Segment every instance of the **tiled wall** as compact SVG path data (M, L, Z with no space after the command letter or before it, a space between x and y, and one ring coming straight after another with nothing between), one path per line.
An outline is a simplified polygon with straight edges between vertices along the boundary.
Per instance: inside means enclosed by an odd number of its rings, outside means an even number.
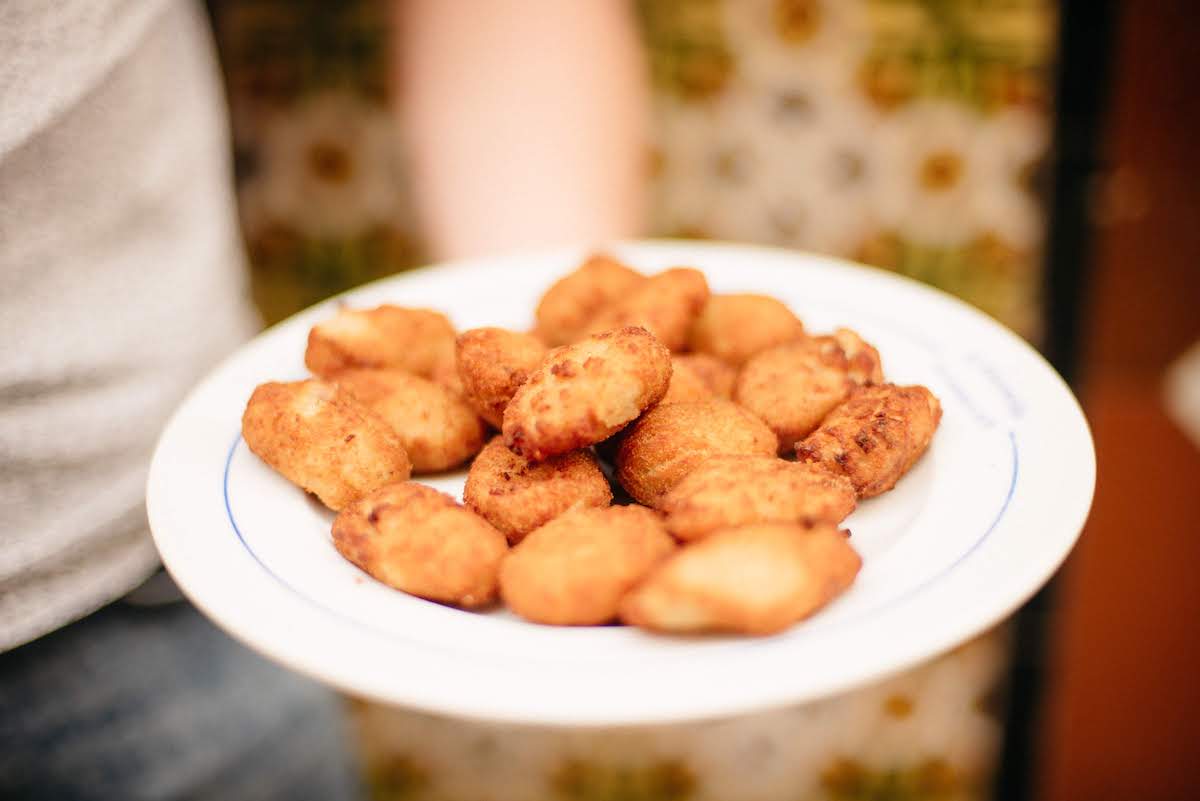
M1046 0L644 0L636 4L650 58L655 94L654 142L648 144L647 166L655 200L648 230L655 235L719 238L779 245L835 254L905 273L963 296L1032 339L1039 335L1041 266L1056 6ZM253 264L257 299L269 319L276 319L331 293L422 262L422 245L406 201L403 165L387 95L388 8L381 0L323 3L312 0L212 0L233 111L241 212Z

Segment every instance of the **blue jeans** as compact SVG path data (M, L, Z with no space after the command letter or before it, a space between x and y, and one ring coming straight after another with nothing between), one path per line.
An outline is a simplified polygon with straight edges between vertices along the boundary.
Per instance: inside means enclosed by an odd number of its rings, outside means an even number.
M0 799L221 799L311 799L325 801L357 799L360 793L339 700L327 689L266 662L215 628L184 600L145 607L119 601L80 621L0 656Z

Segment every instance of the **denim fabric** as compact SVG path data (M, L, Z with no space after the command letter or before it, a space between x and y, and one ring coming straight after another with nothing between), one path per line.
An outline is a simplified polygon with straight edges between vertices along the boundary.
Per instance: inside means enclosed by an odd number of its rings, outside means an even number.
M339 700L329 690L268 663L219 631L185 601L150 606L118 602L74 624L0 656L0 799L222 799L272 799L342 801L360 797Z

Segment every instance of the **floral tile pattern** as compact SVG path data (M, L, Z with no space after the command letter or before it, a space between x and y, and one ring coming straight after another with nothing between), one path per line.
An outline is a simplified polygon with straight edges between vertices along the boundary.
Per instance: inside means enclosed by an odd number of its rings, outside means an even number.
M1039 337L1045 185L1043 164L1049 147L1051 78L1056 17L1052 0L641 0L637 4L655 87L655 120L650 175L654 201L649 233L767 243L834 254L902 272L964 297L1030 338ZM406 194L393 112L387 101L388 4L380 0L323 3L318 0L210 0L232 105L241 219L253 262L256 298L271 321L342 289L418 264L425 257Z
M674 4L647 0L640 5L657 93L652 179L655 192L654 230L671 235L754 241L831 253L899 271L963 296L1028 337L1039 335L1041 263L1045 227L1043 165L1049 146L1049 101L1055 17L1052 3L1041 0L697 0Z
M1005 673L1007 642L1002 631L975 640L922 667L871 687L802 706L695 724L608 729L553 729L459 721L357 701L349 702L366 770L377 799L457 801L830 801L964 801L986 797L1003 726L983 699L1000 691Z
M252 267L252 288L265 320L271 323L337 292L421 263L423 256L404 188L403 165L387 90L388 4L379 0L327 3L316 0L214 0L210 2L232 115L239 211Z

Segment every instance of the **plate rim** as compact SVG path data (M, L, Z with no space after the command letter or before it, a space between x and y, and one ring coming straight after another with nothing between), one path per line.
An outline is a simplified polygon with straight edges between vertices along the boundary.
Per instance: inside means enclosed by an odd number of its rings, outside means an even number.
M230 354L200 380L175 410L158 439L147 480L147 514L164 564L187 597L220 627L251 648L296 671L355 694L373 696L381 701L469 719L550 725L579 726L633 725L701 720L753 712L822 698L879 680L934 657L1003 620L1033 595L1058 569L1073 548L1089 514L1095 490L1095 451L1088 420L1069 386L1041 354L1020 337L965 301L909 278L829 256L760 245L653 239L612 242L604 248L615 252L634 251L651 256L657 251L685 249L696 252L699 263L708 252L767 253L773 258L793 260L826 269L854 272L872 281L893 282L946 301L1013 345L1027 357L1032 355L1043 375L1051 378L1059 398L1069 400L1065 410L1080 424L1075 432L1086 447L1076 455L1083 459L1073 512L1058 524L1066 531L1054 553L1048 555L1040 569L1024 577L1023 589L989 611L984 622L960 622L957 627L943 627L940 641L913 646L890 659L884 667L830 684L812 693L784 693L774 697L702 705L692 710L682 708L648 714L613 709L602 715L557 714L547 709L481 708L473 701L457 705L444 698L432 701L420 691L378 693L313 665L296 654L249 631L256 627L231 621L193 582L189 568L176 562L176 553L162 530L173 523L159 503L167 453L174 433L198 398L242 357L250 344L350 296L374 291L434 271L489 269L489 265L524 259L560 260L569 265L586 247L555 248L431 264L355 287L304 309L265 330Z

